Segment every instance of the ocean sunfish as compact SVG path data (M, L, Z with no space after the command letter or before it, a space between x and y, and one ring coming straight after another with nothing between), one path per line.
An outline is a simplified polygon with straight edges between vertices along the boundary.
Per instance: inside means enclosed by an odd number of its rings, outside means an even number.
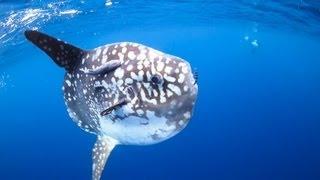
M37 31L29 30L25 32L26 38L50 56L58 66L63 67L66 71L63 87L64 97L68 112L73 121L83 130L97 135L97 140L94 146L92 155L93 163L92 180L99 180L109 155L116 145L147 145L161 142L177 134L187 125L192 115L198 91L197 76L193 73L189 63L178 57L172 56L138 43L124 42L109 44L90 50L84 50Z

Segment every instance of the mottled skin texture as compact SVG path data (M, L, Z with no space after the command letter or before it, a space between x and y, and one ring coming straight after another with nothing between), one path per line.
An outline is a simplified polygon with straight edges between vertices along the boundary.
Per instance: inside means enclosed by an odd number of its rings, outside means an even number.
M140 44L126 42L107 45L88 51L84 50L40 32L34 31L25 31L26 38L50 56L58 66L65 68L66 72L63 88L65 101L70 116L76 124L86 131L96 134L98 138L94 146L92 156L93 163L92 180L99 180L107 160L113 148L118 144L141 145L153 144L166 140L181 131L190 120L197 95L198 88L189 63L180 58L166 54Z
M115 139L119 139L120 143L127 144L152 144L167 139L184 128L190 119L197 92L197 86L193 77L189 64L180 58L168 55L142 45L134 43L116 43L97 48L83 56L82 59L74 70L66 74L64 86L64 95L66 103L69 108L69 112L74 121L84 130L97 134L101 133L110 136ZM114 124L120 123L128 129L132 128L153 126L148 116L147 111L155 116L159 118L164 118L167 126L162 126L146 135L144 143L138 139L130 141L119 138L117 133L110 134L100 127L103 121L110 121ZM112 72L96 75L88 74L88 71L99 67L110 60L120 60L121 66ZM130 101L125 105L117 109L105 116L101 116L99 113L124 98ZM130 126L126 123L120 121L130 121L130 117L139 117L140 122ZM155 76L161 77L161 83L154 83L151 78Z

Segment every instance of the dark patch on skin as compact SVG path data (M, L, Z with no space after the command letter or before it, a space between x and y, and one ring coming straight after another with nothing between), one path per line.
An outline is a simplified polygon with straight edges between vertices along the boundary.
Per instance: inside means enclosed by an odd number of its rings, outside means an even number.
M157 140L161 140L161 137L156 133L154 134L152 134L151 137L152 139Z
M133 99L136 95L135 96L136 93L132 87L133 86L128 86L127 88L127 92L129 96L130 99Z
M98 86L98 87L93 88L95 89L95 94L103 94L105 90L106 92L106 89L102 86Z
M144 125L148 125L150 123L148 122L142 122L139 124Z

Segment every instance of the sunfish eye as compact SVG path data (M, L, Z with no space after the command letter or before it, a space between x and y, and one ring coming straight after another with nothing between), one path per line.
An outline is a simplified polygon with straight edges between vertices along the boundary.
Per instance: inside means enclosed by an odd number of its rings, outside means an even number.
M161 75L157 74L156 74L151 77L151 81L155 84L160 84L162 82L162 78Z
M95 89L96 94L97 93L101 93L105 91L105 90L104 86L96 86L94 87Z

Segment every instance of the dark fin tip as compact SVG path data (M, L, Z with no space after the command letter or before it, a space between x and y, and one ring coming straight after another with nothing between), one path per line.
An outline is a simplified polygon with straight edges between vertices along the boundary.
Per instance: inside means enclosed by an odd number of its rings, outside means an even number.
M34 43L37 43L35 42L39 41L41 34L43 35L45 35L37 31L33 30L26 30L24 33L25 37L30 41Z
M24 34L26 37L26 38L30 40L32 35L36 34L35 31L31 30L26 30L24 33Z

